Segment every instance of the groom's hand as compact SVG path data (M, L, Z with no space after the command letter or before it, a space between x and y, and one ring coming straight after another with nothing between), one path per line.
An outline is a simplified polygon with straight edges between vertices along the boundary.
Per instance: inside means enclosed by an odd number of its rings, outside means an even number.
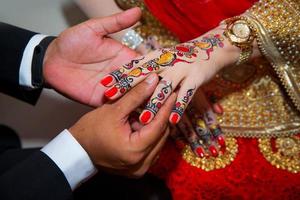
M92 19L78 25L65 30L48 46L44 60L43 73L46 84L68 97L85 104L93 106L98 106L102 104L104 100L103 94L105 89L99 82L103 75L115 69L122 64L132 59L138 55L135 52L107 36L112 33L117 32L134 24L139 20L141 13L140 8L135 8L121 13L104 18Z
M133 89L121 99L114 103L110 104L106 104L82 117L74 126L69 129L72 134L87 152L96 166L107 171L123 175L137 177L142 176L148 169L158 154L163 145L166 140L169 133L168 128L168 117L172 109L172 105L175 101L175 95L173 94L155 117L153 121L147 125L136 129L129 120L129 114L147 100L153 92L158 82L158 78L156 74L152 74L143 82Z

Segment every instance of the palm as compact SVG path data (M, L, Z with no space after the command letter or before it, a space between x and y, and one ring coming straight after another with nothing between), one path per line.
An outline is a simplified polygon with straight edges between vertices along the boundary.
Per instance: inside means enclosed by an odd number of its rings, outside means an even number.
M93 106L98 106L102 104L104 100L104 93L105 89L99 82L104 75L117 68L122 64L132 59L138 55L135 52L116 41L110 38L106 37L107 31L103 25L102 27L103 31L101 33L101 28L95 27L92 20L91 20L64 31L56 40L49 45L47 52L48 56L45 58L44 69L44 73L45 81L59 92L79 102Z

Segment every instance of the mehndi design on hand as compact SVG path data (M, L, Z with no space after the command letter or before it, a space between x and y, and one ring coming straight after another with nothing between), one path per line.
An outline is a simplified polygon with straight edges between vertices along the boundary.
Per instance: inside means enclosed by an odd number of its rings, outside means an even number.
M194 95L196 87L187 90L184 96L180 100L176 102L174 107L170 116L170 122L174 123L172 124L177 124L184 112L187 106L191 100L193 95Z
M123 66L123 67L119 69L114 71L102 78L101 83L102 85L106 86L110 86L115 83L121 80L126 74L126 72L128 72L137 64L145 58L146 57L140 57L142 58L135 59L131 61L131 62L124 65Z
M159 110L167 98L171 95L172 91L172 83L164 80L161 80L156 89L157 91L158 89L158 93L155 92L153 93L157 95L151 97L146 106L144 110L140 116L140 120L143 124L147 124L148 123L152 120Z
M194 40L168 48L158 50L148 54L145 58L136 60L113 72L102 80L101 82L105 87L110 87L105 93L106 97L113 100L121 96L144 79L151 73L157 73L164 74L162 83L172 83L173 88L176 89L180 83L177 100L170 118L170 122L174 124L178 123L180 120L195 91L206 80L203 74L201 79L201 65L203 65L209 61L215 48L223 48L224 46L222 34L209 34L196 40ZM156 113L157 107L153 109L153 106L158 106L152 103L153 104L148 103L145 110L140 117L141 123L148 123L152 120ZM161 93L162 86L160 83L151 98L157 100L159 93ZM165 99L159 103L164 104Z

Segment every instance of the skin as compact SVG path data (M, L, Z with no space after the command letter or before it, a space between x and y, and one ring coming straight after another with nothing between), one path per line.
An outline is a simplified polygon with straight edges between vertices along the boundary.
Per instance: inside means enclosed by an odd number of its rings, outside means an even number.
M69 129L72 134L88 153L95 165L101 169L109 172L131 177L139 177L144 175L158 155L166 140L169 134L167 122L175 99L175 94L172 95L158 113L152 123L145 126L138 125L136 121L131 122L129 119L130 114L146 100L151 95L158 83L158 78L156 74L152 74L143 82L128 93L121 99L111 104L106 104L99 108L85 115L73 126Z
M115 80L105 86L109 87L108 92L116 88L119 90L114 94L108 93L107 97L111 99L116 99L120 97L136 84L143 80L148 74L154 72L158 73L163 77L162 81L172 82L173 89L178 88L178 94L176 103L174 106L175 108L170 117L170 122L174 124L178 123L183 113L197 89L215 75L219 70L228 65L235 62L238 58L239 54L239 49L236 47L231 45L222 34L223 30L221 26L192 41L182 44L180 44L173 48L157 50L147 55L138 63L129 69L120 68L122 74L121 78L115 78L114 72L110 75L114 76ZM175 60L166 64L164 63L164 57L170 57L171 54ZM150 70L147 66L152 66L152 62L159 63L163 63ZM160 92L161 88L156 89L151 99L155 97ZM152 113L151 117L147 120L142 122L146 124L154 117L155 113ZM138 69L142 69L142 73L138 74ZM183 48L188 49L188 52L182 51ZM217 43L210 43L217 40ZM128 84L129 85L125 87L124 84ZM146 110L141 115L148 111ZM173 118L176 114L176 119Z
M168 93L170 94L176 88L177 99L169 119L172 124L177 124L181 119L184 112L198 88L215 76L215 74L223 68L234 64L238 59L241 50L237 47L231 44L223 34L225 26L221 25L207 33L191 41L177 45L172 48L157 50L140 58L140 61L129 69L120 68L119 71L121 74L118 79L113 78L113 81L105 85L108 89L105 94L109 99L117 99L123 95L146 77L150 73L158 73L162 78L162 82L172 83L173 90ZM218 143L224 147L225 145L224 137L217 124L211 106L206 109L202 109L203 115L201 122L197 123L196 127L201 124L200 130L204 130L212 136L205 136L205 144L211 155L218 156L216 145ZM140 117L140 121L145 124L150 123L159 108L154 109L150 109L146 107ZM175 61L168 64L156 65L163 59L165 54L176 54ZM150 99L151 103L163 91L160 83ZM260 56L256 43L254 45L254 50L252 58ZM186 138L193 148L197 137L192 136L195 139ZM161 106L168 97L167 93L162 101L160 100L159 105ZM202 134L196 131L193 132L200 134L199 138L203 140ZM115 76L115 71L109 75L104 77ZM148 68L149 66L155 66L150 71ZM186 137L189 135L180 129ZM187 47L188 51L179 50ZM137 75L138 70L143 72ZM200 97L201 101L206 98ZM197 155L201 154L199 149ZM189 120L188 116L185 121ZM152 64L154 61L155 65Z
M171 82L173 89L177 88L178 92L177 100L170 118L171 123L176 124L179 122L187 106L198 88L212 78L218 71L227 66L232 65L237 61L240 53L240 49L229 42L225 36L223 36L224 29L224 25L220 25L220 26L212 30L196 39L176 46L172 48L168 48L157 50L140 58L138 62L130 68L121 67L119 70L113 72L109 75L105 76L104 79L111 77L113 78L111 82L104 85L108 88L105 95L110 99L116 99L120 97L142 80L150 73L154 72L159 74L164 78L160 81ZM151 99L155 98L157 94L161 92L161 88L158 87L155 91ZM152 113L151 117L142 123L148 124L156 113ZM257 56L255 51L253 56ZM119 72L118 76L116 76L116 72ZM146 110L141 115L145 114Z
M137 56L137 53L121 44L117 41L106 36L112 33L117 32L134 24L138 21L141 15L140 9L135 8L125 12L116 14L105 18L98 18L92 19L70 28L61 33L49 46L47 49L44 60L43 73L46 84L66 96L79 102L92 106L99 106L103 104L105 100L104 95L105 88L98 84L102 77L106 74L114 70L122 63L127 62Z
M102 17L114 13L120 12L120 8L116 5L115 1L107 0L100 1L96 0L75 0L79 6L88 16L92 18L97 17ZM172 83L162 82L157 86L157 91L161 91L156 93L156 97L154 94L148 102L144 110L149 110L155 114L150 118L153 118L156 114L160 107L172 91L170 87L165 87L168 85L172 86ZM199 156L204 155L205 149L199 146L199 137L197 136L195 131L191 132L193 134L185 134L187 130L183 130L179 128L177 129L185 136L187 141L190 145L195 154ZM200 107L206 107L210 109L203 109L200 111L204 113L208 112L211 113L210 105L206 98L202 98L204 95L199 88L195 96L197 104L204 104ZM130 28L129 28L116 33L110 34L111 37L120 41L124 35ZM144 42L135 50L141 54L145 54L149 51ZM151 45L157 49L161 48L154 38L152 38L151 44L157 44L155 45ZM189 120L188 116L182 118L185 121ZM214 117L214 121L216 121L214 112L210 116ZM190 125L190 122L183 122ZM102 6L104 2L106 6ZM185 127L184 125L180 127ZM217 149L217 147L214 148Z
M61 33L49 46L46 52L44 60L43 73L46 84L50 87L70 98L82 103L93 106L102 106L90 112L85 115L68 130L88 154L96 167L109 172L131 177L140 177L146 172L156 158L166 139L169 133L167 123L170 112L175 99L174 94L159 112L153 122L145 126L141 125L137 120L133 120L128 116L152 94L158 82L158 78L156 74L150 76L121 99L112 103L103 105L105 88L98 83L105 74L117 69L114 67L108 67L118 65L136 57L137 53L108 37L107 35L121 30L134 24L139 20L141 13L140 9L136 8L122 13L103 18L92 19L70 28ZM147 88L147 92L143 91Z

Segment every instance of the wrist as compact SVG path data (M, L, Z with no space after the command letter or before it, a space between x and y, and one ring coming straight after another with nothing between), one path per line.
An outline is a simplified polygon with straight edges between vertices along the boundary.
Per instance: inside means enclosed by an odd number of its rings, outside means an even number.
M43 60L42 68L43 68L42 74L43 78L43 86L47 88L52 88L50 84L49 83L48 79L49 79L47 71L48 66L51 66L51 59L52 61L56 51L56 43L57 39L55 37L48 45L46 50L45 53Z

